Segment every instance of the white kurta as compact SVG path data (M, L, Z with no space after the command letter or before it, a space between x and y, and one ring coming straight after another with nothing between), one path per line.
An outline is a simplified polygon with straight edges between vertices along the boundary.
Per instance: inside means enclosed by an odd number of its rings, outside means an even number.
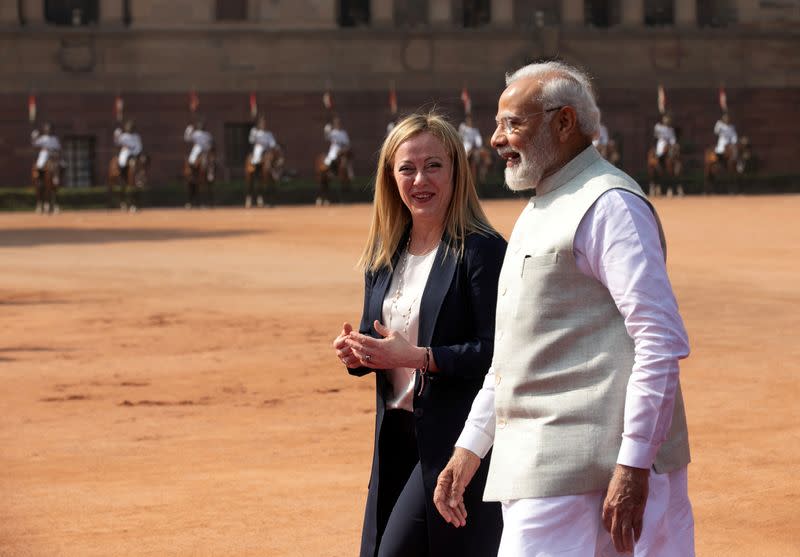
M676 144L676 137L674 129L671 127L661 123L656 123L654 127L654 136L656 139L656 156L660 157L666 153L671 145Z
M382 321L389 329L400 332L414 346L418 345L418 337L420 306L422 295L428 280L438 249L435 249L427 254L421 255L414 255L404 252L395 270L382 307ZM386 398L386 408L413 411L413 391L416 371L412 368L395 368L386 371L388 380L392 387L392 393Z
M191 125L186 128L184 135L185 142L194 143L189 156L189 163L194 165L201 154L210 150L213 145L213 138L211 134L204 130L197 130Z
M459 126L458 131L463 143L465 150L468 156L474 149L480 149L482 146L482 138L478 129L474 127L469 126L465 123L461 123Z
M601 146L607 146L609 139L609 135L606 126L601 124L599 128L598 135L594 138L592 142L595 147Z
M32 145L40 149L37 158L36 165L39 170L43 169L52 153L58 152L61 148L59 139L54 135L44 134L46 135L40 135L38 131L34 131L31 135Z
M253 127L250 131L249 138L249 142L254 145L251 162L254 164L260 164L264 153L276 147L277 143L271 131L258 129L257 127Z
M718 137L718 139L715 151L718 154L723 154L728 145L738 143L738 136L734 126L720 120L715 123L714 132Z
M678 360L689 355L688 341L666 270L655 218L645 202L633 193L612 190L600 196L581 221L574 239L575 263L582 273L596 279L607 288L624 318L627 331L636 344L633 370L626 393L623 438L617 459L618 463L639 468L651 468L661 444L669 432L679 375ZM602 492L591 492L586 494L504 501L504 534L499 555L503 557L554 555L569 557L616 556L601 523ZM686 484L686 467L669 474L651 474L651 486L666 484L664 489L651 488L644 523L644 534L659 542L646 551L645 542L640 541L635 556L689 557L693 555L693 522ZM484 458L494 441L495 421L494 397L495 369L490 368L456 445L467 449ZM569 174L568 166L542 182L538 189L543 193L556 187L561 177Z
M128 160L131 156L137 156L141 154L143 147L140 135L137 133L124 132L117 128L114 132L114 141L116 145L120 146L120 151L118 157L119 167L126 167Z
M325 164L329 166L337 159L342 150L347 149L350 145L350 139L348 134L345 130L332 128L330 125L325 125L325 135L330 144L329 150L325 159Z

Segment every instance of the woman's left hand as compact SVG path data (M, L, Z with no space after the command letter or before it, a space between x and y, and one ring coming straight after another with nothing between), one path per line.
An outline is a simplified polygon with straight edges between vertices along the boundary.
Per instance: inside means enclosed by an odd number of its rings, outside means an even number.
M373 369L388 369L404 367L409 368L417 368L423 364L425 356L425 348L414 346L400 333L389 329L376 320L374 324L375 330L384 338L378 339L352 331L346 341L347 345L351 348L353 355L359 358L361 365Z

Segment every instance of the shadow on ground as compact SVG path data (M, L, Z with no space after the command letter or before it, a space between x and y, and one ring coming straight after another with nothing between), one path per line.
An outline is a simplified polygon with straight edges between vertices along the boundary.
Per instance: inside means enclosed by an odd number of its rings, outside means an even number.
M183 240L221 238L254 234L252 230L237 229L225 230L187 230L167 228L151 229L138 229L96 228L78 229L58 227L56 228L20 228L0 230L0 247L26 247L46 245L73 244L93 244L135 242L148 242L168 240Z

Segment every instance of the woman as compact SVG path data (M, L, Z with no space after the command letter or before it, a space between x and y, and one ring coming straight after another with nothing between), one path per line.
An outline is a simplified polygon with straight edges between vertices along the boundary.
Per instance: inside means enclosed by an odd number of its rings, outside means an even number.
M498 505L481 501L489 459L485 459L465 497L469 519L466 529L457 529L447 524L435 509L432 498L438 474L446 464L492 359L497 283L506 244L489 223L480 206L461 140L456 130L439 115L410 115L395 126L384 141L379 158L371 229L359 265L365 272L365 301L359 333L346 322L333 346L351 375L362 376L375 371L377 398L376 432L372 470L361 543L361 557L482 556L496 555L501 532L501 513Z

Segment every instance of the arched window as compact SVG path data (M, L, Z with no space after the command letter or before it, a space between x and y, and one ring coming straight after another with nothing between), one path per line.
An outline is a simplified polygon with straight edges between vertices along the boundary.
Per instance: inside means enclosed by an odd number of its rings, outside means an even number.
M98 22L98 0L44 0L44 13L45 21L52 24L61 25L73 25L77 26L82 25L94 24Z

